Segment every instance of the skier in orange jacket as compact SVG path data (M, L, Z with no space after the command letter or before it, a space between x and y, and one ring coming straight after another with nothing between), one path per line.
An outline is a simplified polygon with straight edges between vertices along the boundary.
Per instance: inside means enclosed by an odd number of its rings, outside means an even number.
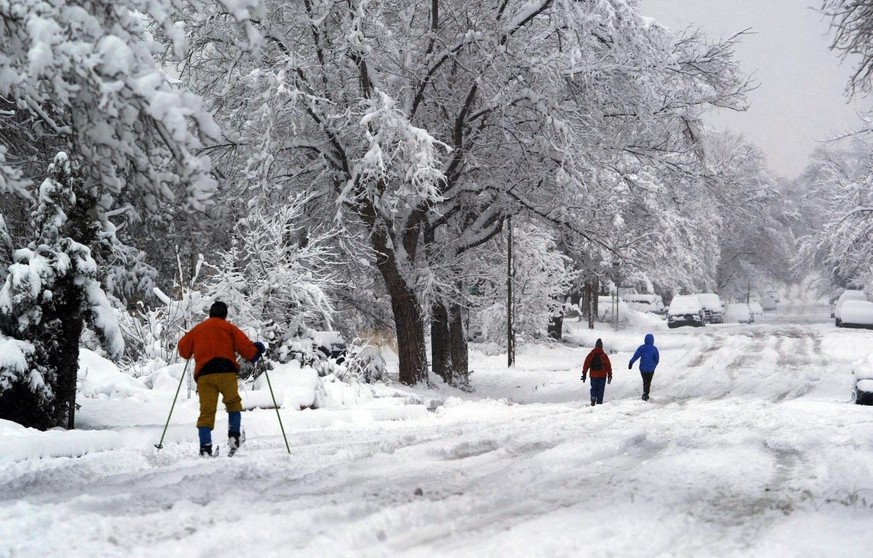
M200 456L213 455L211 435L214 425L219 393L228 413L228 445L232 453L242 444L241 431L241 398L238 391L237 376L239 369L236 359L236 353L253 363L259 359L266 349L262 342L253 342L236 326L226 320L228 309L224 302L217 301L210 307L209 318L192 328L178 343L180 357L187 359L194 357L195 361L194 377L197 383L200 405L200 414L197 422L200 444Z

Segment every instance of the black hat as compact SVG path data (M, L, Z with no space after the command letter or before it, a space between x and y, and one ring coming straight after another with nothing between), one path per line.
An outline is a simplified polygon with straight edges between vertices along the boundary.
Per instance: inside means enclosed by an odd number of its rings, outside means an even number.
M215 301L211 306L209 312L209 317L215 317L219 318L226 319L228 312L228 308L225 303L220 301Z
M603 344L602 340L598 338L596 341L595 346L597 348L603 349Z

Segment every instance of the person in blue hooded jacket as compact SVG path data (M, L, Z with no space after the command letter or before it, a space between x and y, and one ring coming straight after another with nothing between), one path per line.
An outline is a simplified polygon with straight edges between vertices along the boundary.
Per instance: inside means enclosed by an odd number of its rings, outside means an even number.
M639 346L635 352L628 365L628 369L632 369L635 362L639 359L640 363L639 368L643 383L643 389L642 400L646 401L649 399L649 395L652 379L656 368L659 362L659 352L657 348L654 344L654 336L650 333L645 335L644 344Z

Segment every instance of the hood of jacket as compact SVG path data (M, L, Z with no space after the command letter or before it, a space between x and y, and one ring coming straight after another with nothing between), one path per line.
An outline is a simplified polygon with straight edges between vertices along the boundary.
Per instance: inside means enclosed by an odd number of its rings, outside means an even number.
M645 345L653 345L654 343L654 338L653 334L649 333L650 334L646 334L644 341Z

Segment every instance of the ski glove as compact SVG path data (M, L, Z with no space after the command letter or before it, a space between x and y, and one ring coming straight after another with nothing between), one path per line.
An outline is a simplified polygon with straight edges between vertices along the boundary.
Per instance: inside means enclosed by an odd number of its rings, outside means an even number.
M252 364L256 363L260 358L266 351L265 345L259 341L252 344L256 347L258 352L251 360Z
M612 375L609 375L607 379L607 384L611 384L612 379Z
M628 368L630 371L633 367L633 365L631 364L630 365L629 363Z
M586 380L586 375L583 374L581 377L581 381L584 383Z

